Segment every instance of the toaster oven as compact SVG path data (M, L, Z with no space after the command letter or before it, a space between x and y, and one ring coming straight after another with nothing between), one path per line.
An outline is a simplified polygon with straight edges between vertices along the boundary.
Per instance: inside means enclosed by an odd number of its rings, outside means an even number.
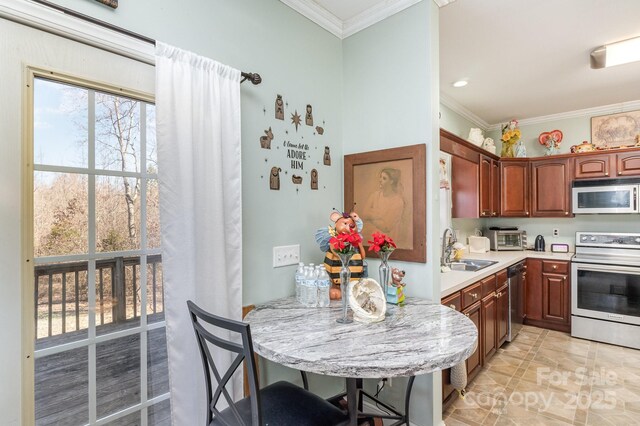
M527 242L526 231L522 230L489 230L484 234L489 238L490 244L490 249L494 251L521 251L526 249Z

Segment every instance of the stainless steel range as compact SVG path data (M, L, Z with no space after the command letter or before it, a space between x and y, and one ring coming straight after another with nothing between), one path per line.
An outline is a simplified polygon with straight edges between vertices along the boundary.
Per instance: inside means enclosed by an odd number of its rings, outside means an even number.
M578 232L576 236L576 253L572 261L571 289L572 299L572 336L640 349L640 233L612 233Z

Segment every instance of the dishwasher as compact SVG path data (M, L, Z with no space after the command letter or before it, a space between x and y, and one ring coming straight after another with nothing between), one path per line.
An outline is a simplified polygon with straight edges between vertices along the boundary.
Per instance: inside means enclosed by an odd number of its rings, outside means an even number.
M526 272L526 266L524 261L511 266L507 269L509 293L509 317L507 341L510 342L516 337L523 325L524 309L524 283Z

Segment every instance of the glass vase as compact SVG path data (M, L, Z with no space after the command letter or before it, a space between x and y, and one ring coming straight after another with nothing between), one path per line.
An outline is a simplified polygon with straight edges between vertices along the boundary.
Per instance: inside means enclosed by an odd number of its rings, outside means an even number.
M379 267L379 271L380 283L382 287L384 294L385 299L389 299L387 295L389 282L390 278L390 268L388 264L388 260L390 255L391 255L392 251L379 251L378 253L381 259L381 263Z
M345 324L351 323L354 321L348 318L347 314L348 306L348 289L350 281L351 273L349 267L349 263L352 257L355 253L352 252L348 253L337 253L338 257L339 257L341 262L340 279L340 284L342 304L342 308L341 310L342 316L336 320L338 323Z

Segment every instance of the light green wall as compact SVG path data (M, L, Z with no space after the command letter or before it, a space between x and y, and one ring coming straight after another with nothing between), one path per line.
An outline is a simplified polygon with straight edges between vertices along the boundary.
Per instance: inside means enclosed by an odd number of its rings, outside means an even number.
M438 32L437 24L438 10L432 1L423 1L385 20L346 39L343 44L344 86L343 148L345 154L417 144L427 144L427 252L428 260L426 264L394 261L391 255L390 263L407 271L407 294L439 300L440 291L437 242L438 238L432 230L437 229L438 203L434 196L438 191L432 171L437 170L439 139L437 130L438 98L437 70ZM439 424L441 416L440 374L417 377L411 406L413 422L418 425ZM404 380L394 379L394 387L385 389L383 396L400 407L404 393ZM380 264L372 255L368 260L372 277ZM374 382L367 385L373 388Z
M480 126L463 117L443 104L440 104L440 113L439 126L444 129L466 140L469 135L470 128L480 128ZM483 131L486 137L487 132Z
M211 58L242 70L260 73L264 82L257 87L243 82L241 96L242 101L243 255L243 304L257 303L292 294L295 266L272 269L272 247L300 243L302 261L317 263L322 260L322 253L317 249L313 236L315 229L329 224L328 217L332 208L342 205L342 148L342 48L340 40L277 0L192 0L188 2L146 0L122 1L115 11L96 2L69 0L57 0L58 3L141 34ZM308 173L312 164L319 170L320 190L311 192L308 185L309 176L301 173L304 180L300 192L296 192L291 181L291 171L285 176L287 162L281 144L285 141L310 143L313 158L304 165ZM304 117L305 104L313 104L315 123L325 120L325 134L321 137L312 135L311 128L303 125L297 133L291 123L291 114L296 110ZM267 176L272 165L282 167L280 191L270 191ZM289 105L283 121L273 119L275 95L280 93ZM270 125L275 135L270 152L260 148L259 139ZM331 146L332 167L318 165L324 145Z

